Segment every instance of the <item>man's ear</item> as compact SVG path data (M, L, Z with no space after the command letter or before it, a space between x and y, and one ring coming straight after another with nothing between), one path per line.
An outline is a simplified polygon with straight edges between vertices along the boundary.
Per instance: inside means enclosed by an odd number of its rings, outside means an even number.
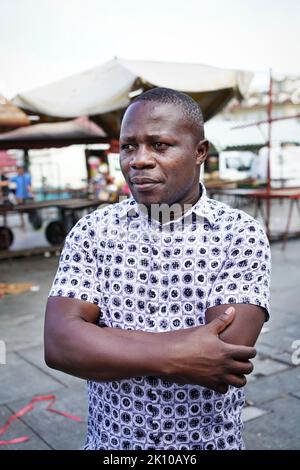
M204 162L207 157L209 148L209 144L208 140L204 139L203 139L197 144L196 153L196 162L199 166Z

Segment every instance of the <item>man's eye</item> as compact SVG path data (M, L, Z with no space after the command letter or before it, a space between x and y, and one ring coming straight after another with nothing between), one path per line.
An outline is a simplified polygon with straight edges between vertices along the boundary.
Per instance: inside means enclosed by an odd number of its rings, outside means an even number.
M155 142L153 145L154 149L159 150L164 150L168 148L168 144L160 142Z
M130 151L134 150L134 145L130 144L122 144L121 146L121 150L124 151L130 152Z

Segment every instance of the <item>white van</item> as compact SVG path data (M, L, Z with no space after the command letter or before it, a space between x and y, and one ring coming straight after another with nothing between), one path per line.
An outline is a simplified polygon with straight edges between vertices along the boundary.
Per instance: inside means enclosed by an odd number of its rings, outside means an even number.
M248 151L223 151L219 153L219 175L220 179L229 180L242 180L251 176L251 168L254 161L256 157L255 153Z
M267 178L267 165L269 150L267 146L261 148L258 154L248 151L224 151L219 153L219 175L221 179L234 180L238 181L250 177L264 183ZM270 164L272 187L288 187L300 185L300 146L291 145L287 145L272 146L271 153L271 160Z

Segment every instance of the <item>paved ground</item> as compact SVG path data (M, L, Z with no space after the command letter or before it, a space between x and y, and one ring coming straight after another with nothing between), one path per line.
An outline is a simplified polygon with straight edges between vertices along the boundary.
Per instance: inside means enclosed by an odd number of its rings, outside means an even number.
M7 350L6 365L0 365L0 427L12 413L17 411L38 394L55 394L57 398L56 408L81 417L82 423L73 422L59 415L45 411L45 404L39 404L33 411L14 423L4 439L28 435L31 439L24 443L0 447L2 449L80 449L84 443L86 413L85 382L59 372L47 368L43 361L43 321L45 302L58 261L57 257L32 256L34 257L2 261L0 267L0 282L31 282L39 286L40 290L19 295L7 296L0 300L0 340L5 341ZM300 354L292 347L294 340L300 340L299 306L300 302L300 240L289 241L286 250L282 252L280 243L272 246L273 262L272 285L272 318L265 326L257 345L258 355L255 361L255 370L247 386L247 397L248 405L244 411L246 445L248 449L300 449L300 367L292 364L292 354L300 359Z

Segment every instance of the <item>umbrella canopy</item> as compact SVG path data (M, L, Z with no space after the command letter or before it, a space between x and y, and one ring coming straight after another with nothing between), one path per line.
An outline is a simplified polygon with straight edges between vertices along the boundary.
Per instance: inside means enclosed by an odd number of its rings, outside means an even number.
M103 142L107 142L107 136L103 129L86 117L83 117L70 121L54 123L48 123L32 125L26 128L22 128L6 133L0 134L0 149L10 149L8 148L19 149L44 148L51 147L59 147L76 144L83 144Z
M235 148L260 147L267 145L268 139L268 122L253 125L249 122L249 126L247 127L247 123L243 122L244 127L239 127L242 123L239 121L229 121L214 119L205 124L205 134L207 139L210 140L218 151ZM272 123L272 144L277 145L281 143L291 143L300 144L300 125L297 119L291 119L287 120L279 120Z
M7 131L10 129L16 128L22 126L26 126L30 124L30 122L27 116L23 111L19 109L4 97L5 96L0 95L0 131Z
M53 119L70 118L85 115L92 116L111 137L117 137L119 133L120 123L124 110L130 102L131 98L148 89L158 86L173 88L185 92L198 101L202 108L205 120L210 118L223 108L233 96L242 97L249 85L253 75L248 72L224 69L198 64L146 61L135 61L116 58L104 64L89 70L28 92L17 95L13 101L18 106L33 113Z

